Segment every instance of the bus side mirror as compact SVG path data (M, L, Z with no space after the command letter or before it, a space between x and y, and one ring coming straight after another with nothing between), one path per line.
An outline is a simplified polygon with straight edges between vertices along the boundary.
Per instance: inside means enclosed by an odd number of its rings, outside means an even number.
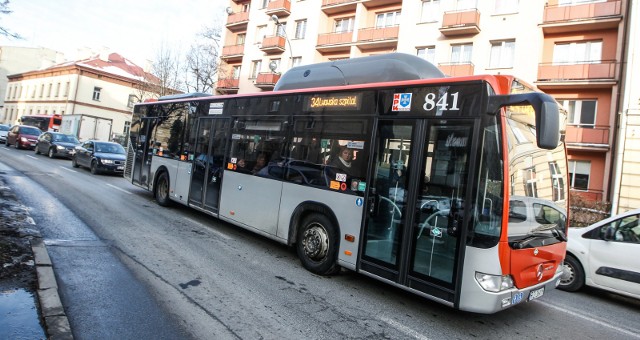
M531 92L529 93L506 95L494 95L489 97L487 112L491 114L497 114L502 107L529 105L533 107L535 114L536 136L538 147L551 150L558 146L560 139L560 116L558 104L552 97L546 94L538 92Z

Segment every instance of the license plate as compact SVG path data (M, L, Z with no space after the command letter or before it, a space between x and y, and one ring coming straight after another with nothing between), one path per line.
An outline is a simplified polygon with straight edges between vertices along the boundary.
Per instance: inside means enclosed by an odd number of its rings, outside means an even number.
M544 287L537 289L530 292L529 294L528 301L530 301L541 297L544 293Z

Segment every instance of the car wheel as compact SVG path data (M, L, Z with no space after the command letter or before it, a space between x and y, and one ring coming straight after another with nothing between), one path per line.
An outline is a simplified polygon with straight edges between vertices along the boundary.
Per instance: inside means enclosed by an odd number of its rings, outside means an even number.
M19 141L15 141L17 142L14 144L15 149L20 149Z
M92 174L98 174L97 163L96 159L95 161L94 159L91 163L90 169Z
M169 196L169 191L170 185L169 178L166 172L161 172L159 176L154 187L154 195L156 200L159 205L164 207L169 206L171 202Z
M73 157L72 160L72 167L76 168L80 167L79 166L75 157Z
M51 158L55 158L55 153L53 148L50 148L48 152L48 157Z
M308 270L316 274L323 275L329 275L336 274L340 269L337 263L338 245L338 233L335 227L328 217L322 214L314 213L305 217L297 234L297 241L296 246L298 255L304 267Z
M37 143L34 149L34 151L36 155L40 154L38 145Z
M558 288L562 290L573 292L580 290L584 286L585 278L584 270L582 266L578 260L571 255L567 254L563 264L563 273Z

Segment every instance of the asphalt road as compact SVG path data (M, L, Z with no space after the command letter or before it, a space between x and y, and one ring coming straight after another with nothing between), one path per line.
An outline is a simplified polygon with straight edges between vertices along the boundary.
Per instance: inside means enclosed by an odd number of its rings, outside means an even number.
M42 233L50 253L67 314L76 338L121 338L278 339L410 339L523 338L640 339L640 301L589 289L579 293L547 292L539 301L518 305L495 315L481 315L457 311L352 272L344 271L340 275L326 278L314 275L302 268L294 252L283 245L184 207L162 208L154 202L151 194L116 176L92 176L87 169L74 169L68 160L50 159L32 152L0 147L0 171L6 172L5 179L24 203L32 207L31 214Z

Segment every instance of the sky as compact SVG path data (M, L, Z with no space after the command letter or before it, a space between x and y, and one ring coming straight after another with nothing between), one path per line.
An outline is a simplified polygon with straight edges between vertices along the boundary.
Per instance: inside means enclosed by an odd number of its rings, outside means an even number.
M205 26L210 27L220 26L227 22L224 10L229 2L222 0L115 0L98 1L76 0L10 0L8 7L13 13L0 16L0 26L23 37L23 41L0 36L0 46L44 47L64 53L67 60L76 60L79 49L89 48L97 53L105 49L117 53L143 67L146 62L154 60L158 50L162 44L173 51L186 51L197 38L197 34L202 31Z

